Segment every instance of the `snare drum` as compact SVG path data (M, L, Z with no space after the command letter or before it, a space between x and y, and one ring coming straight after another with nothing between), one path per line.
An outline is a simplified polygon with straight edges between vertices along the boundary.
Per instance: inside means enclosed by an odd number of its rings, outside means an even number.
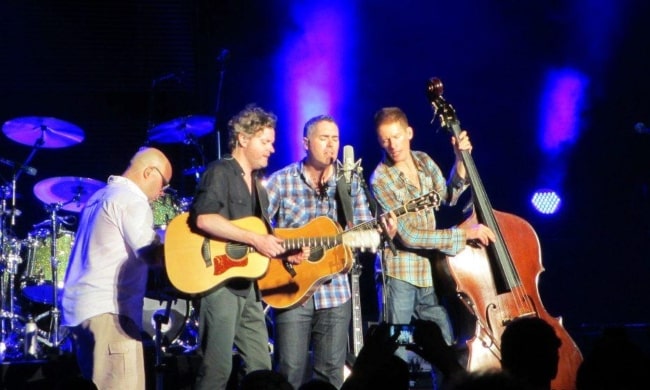
M40 229L30 232L28 237L22 244L27 247L26 256L26 264L22 284L22 294L28 299L36 303L53 304L53 292L52 287L54 283L51 262L51 252L52 238L50 229ZM57 284L59 289L63 288L65 274L74 240L74 232L64 230L60 230L57 235L56 242L57 250L56 254L57 264Z

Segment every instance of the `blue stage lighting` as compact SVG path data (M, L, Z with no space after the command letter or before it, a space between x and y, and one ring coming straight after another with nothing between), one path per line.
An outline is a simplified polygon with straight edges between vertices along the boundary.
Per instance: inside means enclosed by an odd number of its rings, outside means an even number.
M561 199L558 194L554 191L549 189L540 189L534 193L531 199L531 202L533 206L539 213L548 215L551 214L555 214L559 210L561 203Z

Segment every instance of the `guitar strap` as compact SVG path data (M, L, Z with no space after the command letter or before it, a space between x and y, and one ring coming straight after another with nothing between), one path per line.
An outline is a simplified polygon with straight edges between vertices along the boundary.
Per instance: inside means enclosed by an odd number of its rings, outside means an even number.
M339 224L344 227L351 227L354 223L354 218L351 194L351 184L345 181L344 175L340 175L337 184L336 201L340 207L337 207L337 216Z
M265 188L264 189L259 179L259 174L257 173L253 176L255 197L257 201L254 207L259 207L259 209L255 211L258 212L262 219L265 223L269 231L273 231L272 227L268 213L268 208L269 204L268 195Z
M354 224L353 215L353 209L351 195L351 184L345 182L343 175L342 175L337 182L337 200L342 207L344 216L344 221L348 224L342 223L342 226L351 226ZM368 204L370 212L373 217L378 217L378 205L376 199L372 195L366 182L363 177L359 177L360 184L365 194ZM341 223L341 217L339 214L339 223Z

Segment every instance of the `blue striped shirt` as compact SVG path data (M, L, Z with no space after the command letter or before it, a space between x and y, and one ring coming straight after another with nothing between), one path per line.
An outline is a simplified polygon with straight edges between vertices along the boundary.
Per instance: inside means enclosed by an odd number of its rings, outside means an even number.
M303 226L314 218L320 216L326 216L337 222L336 183L340 173L332 175L328 180L321 194L308 184L304 170L304 160L289 165L273 173L269 178L266 184L269 200L269 217L276 228L295 228ZM339 274L332 278L331 282L324 283L317 289L313 296L316 309L321 309L339 306L351 298L350 288L347 275ZM356 176L352 181L353 221L354 225L372 219L366 196Z

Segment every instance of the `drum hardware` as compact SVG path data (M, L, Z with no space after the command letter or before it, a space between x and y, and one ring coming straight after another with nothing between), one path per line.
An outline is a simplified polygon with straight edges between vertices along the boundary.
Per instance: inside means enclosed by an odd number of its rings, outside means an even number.
M197 139L207 134L213 130L215 118L211 116L199 115L182 116L160 124L152 128L148 132L148 141L163 143L180 143L191 144L195 143Z
M153 316L153 320L155 325L155 334L154 338L155 344L155 361L156 389L163 389L163 381L165 366L163 362L162 330L162 326L169 324L172 301L170 300L166 302L164 311L160 312L156 312Z
M3 128L3 133L9 138L16 142L36 148L61 148L71 146L79 143L84 140L84 131L76 125L56 118L35 116L29 116L12 119L4 123Z
M199 183L200 179L200 175L205 171L205 167L202 165L196 165L196 160L192 158L192 165L191 167L184 170L183 171L183 175L186 176L193 176L197 184Z
M60 336L60 312L58 307L59 283L59 256L57 243L61 219L58 215L60 210L65 210L75 212L81 211L94 192L105 185L101 181L80 177L55 177L40 181L34 187L34 195L45 204L45 210L50 214L50 266L52 278L52 307L49 313L50 317L50 325L49 332L51 347L58 348L63 340Z
M161 342L160 349L162 353L188 353L194 351L198 346L198 314L191 300L187 300L182 298L173 298L153 299L145 297L144 301L143 318L142 326L145 333L152 337L156 343ZM156 333L160 331L160 336ZM160 325L160 329L156 328Z
M149 269L146 292L144 300L142 326L145 333L151 335L156 343L161 341L161 352L191 352L198 346L198 322L195 311L189 296L175 289L171 284L164 269ZM159 329L161 334L156 334Z
M11 167L14 171L10 188L4 186L0 186L0 266L1 273L0 284L0 323L2 340L0 344L0 360L13 353L18 357L23 354L35 355L39 349L37 343L42 337L39 333L34 333L32 323L18 314L16 310L16 299L15 288L18 271L18 265L22 263L21 252L23 241L8 237L15 224L15 220L21 213L16 207L16 182L23 172L33 176L37 175L37 170L29 165L38 150L45 148L63 148L82 142L84 138L84 133L82 129L68 122L54 118L48 117L31 116L13 119L3 123L2 132L10 139L21 144L31 146L31 151L24 163L18 163L5 159L0 159L0 164ZM43 199L46 194L41 196L37 193L37 197L47 203L54 203L59 200ZM56 242L52 241L53 250L52 254L56 252ZM58 313L56 307L52 312L58 320ZM28 339L22 330L27 330L29 334ZM58 345L58 334L55 333L55 339ZM56 270L53 270L53 278L56 278ZM53 220L52 225L56 227L57 221ZM12 201L8 207L7 200ZM60 202L63 206L68 203ZM75 199L82 199L80 195ZM56 216L56 210L52 213ZM82 191L72 191L78 193Z
M25 323L25 319L18 314L15 305L16 301L15 284L18 267L22 262L21 253L21 242L10 234L20 213L16 208L16 183L22 168L12 175L11 187L4 186L0 187L0 191L3 195L0 201L0 268L1 272L0 279L0 349L3 360L7 354L12 355L20 353L19 347L22 329L21 323ZM7 198L11 198L11 205L8 209ZM7 226L7 217L10 221Z
M91 196L99 189L104 187L105 183L98 180L89 178L67 176L69 177L54 177L42 180L37 183L33 189L35 196L45 204L61 204L61 210L73 212L80 212L83 208Z
M0 314L0 324L2 332L2 339L5 348L8 346L6 338L13 338L22 332L22 328L21 323L25 323L25 318L19 315L16 309L16 304L15 283L18 272L18 266L23 262L20 256L21 246L21 242L14 238L8 239L3 235L4 246L2 244L2 277L0 281L0 285L2 298L2 310ZM16 343L8 343L12 346Z

